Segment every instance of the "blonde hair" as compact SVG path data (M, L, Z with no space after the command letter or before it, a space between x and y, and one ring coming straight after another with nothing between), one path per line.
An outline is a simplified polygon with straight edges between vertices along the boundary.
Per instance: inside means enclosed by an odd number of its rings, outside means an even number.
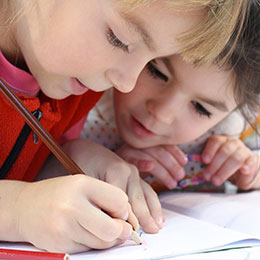
M227 62L235 48L245 17L249 3L248 0L160 0L164 2L168 8L184 10L188 12L194 10L206 10L206 15L202 22L191 30L181 35L178 39L182 47L180 53L187 62L191 62L199 65L213 63L229 42L229 47L218 61L219 64L221 65ZM151 4L151 3L159 0L114 0L122 5L126 9L130 10L135 7L144 4ZM2 1L0 5L2 10L6 13L11 10L9 0L0 0ZM25 11L20 9L6 24L7 27L18 17ZM26 5L30 5L32 1L25 1ZM232 39L231 45L230 43L230 39Z
M223 64L228 61L236 45L239 34L240 34L247 10L248 4L248 0L163 0L167 6L167 7L176 9L181 8L182 12L186 7L185 11L200 10L198 9L206 10L206 15L202 22L191 30L179 36L179 41L183 47L180 52L180 53L186 61L199 65L212 63L220 54L232 36L233 41L229 49L218 63ZM150 3L159 0L120 0L120 2L128 8L133 8L142 4L150 4ZM235 35L235 28L238 28Z
M10 4L10 0L1 0L0 4L1 16L1 22L0 26L5 29L10 29L11 25L23 15L26 11L26 9L32 8L33 5L31 1L26 1L24 5L23 6L18 8L17 6L18 5L14 3Z

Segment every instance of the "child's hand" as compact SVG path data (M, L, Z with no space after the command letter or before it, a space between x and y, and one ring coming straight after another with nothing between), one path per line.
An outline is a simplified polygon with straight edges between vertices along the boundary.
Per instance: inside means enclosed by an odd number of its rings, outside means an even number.
M136 216L145 232L152 233L157 233L162 226L163 221L163 217L160 203L157 195L149 185L140 179L139 173L135 166L126 162L114 153L102 146L85 139L84 139L71 142L65 145L66 149L73 157L73 158L83 170L87 174L116 186L127 193L131 205L135 216L130 213L128 221L133 225L134 229L138 229L138 222L135 217Z
M242 141L238 139L233 139L229 137L223 136L213 136L208 139L205 148L202 154L202 159L203 163L207 164L204 173L204 177L207 181L211 181L216 186L223 184L227 180L229 179L241 189L246 190L260 187L259 172L259 160L258 156L253 153L250 149L246 147Z
M185 174L183 167L187 162L187 158L183 152L176 146L172 145L167 145L157 146L149 148L143 149L136 149L127 145L123 145L117 152L118 155L123 158L130 163L134 164L140 172L146 172L154 176L161 181L164 185L170 189L176 188L178 181L184 178Z
M1 216L0 240L13 241L27 241L39 248L49 251L72 253L84 251L94 248L101 249L110 247L120 243L128 238L132 231L132 226L125 221L131 213L127 197L123 191L116 187L91 177L83 175L73 175L54 178L32 183L28 183L7 181L0 181L1 188L7 188L1 185L5 182L11 186L16 183L23 185L18 192L17 188L13 187L12 194L5 194L0 191L1 199L5 199L8 204L4 205L3 201L0 202ZM12 195L17 192L17 196L10 201L8 196ZM6 225L7 232L2 231ZM8 223L5 219L14 220Z

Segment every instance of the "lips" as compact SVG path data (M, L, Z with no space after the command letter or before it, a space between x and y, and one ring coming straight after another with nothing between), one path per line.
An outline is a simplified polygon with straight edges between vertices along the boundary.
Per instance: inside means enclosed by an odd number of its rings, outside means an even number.
M137 119L132 116L131 116L130 120L130 124L134 133L140 137L145 138L147 138L155 136L156 134L147 129L145 126L140 123Z
M78 79L74 78L71 79L72 87L72 94L76 95L80 95L85 93L88 89L88 87L81 83Z

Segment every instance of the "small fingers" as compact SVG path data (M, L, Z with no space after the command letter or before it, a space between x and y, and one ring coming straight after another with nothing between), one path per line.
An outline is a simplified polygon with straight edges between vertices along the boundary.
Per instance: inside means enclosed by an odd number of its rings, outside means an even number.
M123 239L122 234L124 234L123 229L127 231L128 227L128 233L126 237L129 237L131 233L131 225L125 221L121 220L121 222L115 221L116 220L98 208L91 204L87 205L87 202L83 203L77 207L78 211L77 212L77 221L84 229L93 234L99 239L103 241L110 242L115 240L119 238Z
M123 220L127 219L129 214L128 209L129 211L128 204L128 197L125 192L124 192L119 188L112 185L108 183L94 179L90 177L89 181L93 182L94 183L83 187L84 191L89 201L98 208L99 208L106 212L111 216L115 218L119 218Z
M205 147L202 153L202 159L203 163L207 164L211 163L212 160L221 146L225 143L227 138L223 136L212 136L212 137L208 139Z
M135 231L137 231L139 228L139 224L138 220L134 214L132 210L130 203L129 205L129 216L127 220L132 226Z
M162 210L160 202L156 193L149 184L142 180L141 183L142 186L144 191L145 197L146 200L152 216L155 221L160 229L163 227L164 217L162 213Z
M259 158L255 155L249 157L240 169L240 172L234 177L236 177L233 181L233 182L239 189L246 190L254 188L258 188L258 186L255 186L259 175Z
M119 158L120 160L112 165L110 165L106 172L105 179L106 182L111 184L119 188L125 192L127 188L127 184L129 179L129 177L131 174L131 167L128 166L130 165Z
M154 168L154 162L152 160L136 159L133 158L128 161L128 162L136 166L139 171L142 172L149 172L153 170Z
M244 158L244 156L241 150L237 150L234 156L232 155L226 159L226 160L212 177L211 180L213 184L217 186L221 185L234 174L238 171L243 164Z
M151 157L147 154L146 154L145 150L137 149L131 147L127 145L125 145L118 149L117 154L122 158L129 163L134 164L138 169L140 171L146 172L152 169L153 167L153 161Z
M167 145L166 144L165 149L170 152L169 153L173 155L173 156L180 165L184 166L188 161L187 157L179 147L175 145Z
M249 174L253 172L253 173L257 171L258 157L255 155L251 156L250 156L244 163L240 169L241 173L244 174Z
M128 186L128 191L129 199L133 209L134 213L138 219L144 231L150 233L156 233L160 230L159 229L152 216L151 215L150 210L147 204L143 189L140 182L141 180L138 175L138 179L134 174L130 177L131 179Z
M159 164L173 177L173 179L177 180L177 181L182 179L185 175L185 172L182 166L183 165L180 165L177 159L164 147L154 147L156 148L151 148L148 150L147 151L157 162ZM156 170L156 165L154 168L154 172L157 172L158 172L158 168L157 171Z
M115 218L114 222L117 222L117 224L122 226L122 231L118 237L109 241L105 241L99 238L92 233L87 230L82 226L78 223L77 224L79 225L75 225L74 229L74 235L73 240L77 247L81 246L83 250L86 245L88 248L95 249L104 249L112 247L121 243L127 239L128 239L132 231L131 230L131 226L127 223L119 223L123 221L119 220L116 220ZM78 252L78 248L77 250L76 252Z
M149 173L154 176L161 182L169 189L174 189L177 185L177 181L165 168L160 165L162 164L156 163L154 169Z
M203 172L205 180L211 181L214 185L218 186L223 184L226 180L231 178L232 175L237 175L240 170L243 174L250 173L250 168L254 168L255 160L252 156L252 152L239 140L235 139L227 139L218 149L215 153L214 158L211 159L211 163L206 167L204 173ZM222 141L225 139L221 139ZM219 144L222 142L218 142ZM238 176L236 176L236 180Z
M224 169L220 173L219 179L215 176L215 182L218 183L222 183L223 179L225 178L223 175L227 176L229 174L229 169L234 168L234 163L235 165L239 164L238 168L237 169L241 167L242 164L241 161L243 162L244 161L244 157L242 149L238 147L236 141L231 140L231 141L225 143L224 145L220 146L218 144L214 143L216 149L218 146L218 150L214 152L214 158L211 158L211 162L206 167L203 173L204 178L208 181L210 181L214 174L215 175L219 175L219 174L216 173L221 170L224 166ZM228 173L227 171L225 175L225 170L228 170ZM217 184L215 185L219 185L221 184Z

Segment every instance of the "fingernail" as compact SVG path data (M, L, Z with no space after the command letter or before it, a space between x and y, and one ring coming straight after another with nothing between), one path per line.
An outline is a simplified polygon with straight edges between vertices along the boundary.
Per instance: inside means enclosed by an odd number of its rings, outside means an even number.
M215 176L214 176L212 180L212 183L217 186L221 185L221 179L219 177Z
M248 165L244 165L241 169L243 173L247 173L251 170L250 169Z
M210 157L207 155L203 155L203 160L205 163L209 163L210 161Z
M154 165L152 161L147 161L141 160L143 161L140 161L136 164L135 164L139 171L151 171L154 167Z
M174 189L176 187L177 183L175 180L171 180L168 185L169 190L170 189Z
M180 180L184 177L185 173L184 172L181 168L177 173L177 177L179 181Z
M122 216L122 220L127 220L129 215L129 212L127 211L123 213Z
M188 162L188 158L186 156L182 156L180 159L182 165L184 165Z
M203 175L205 180L208 181L210 180L211 176L211 174L207 172L204 172Z
M138 166L137 164L139 170L145 170L146 169L148 164L147 163L146 161L142 161L138 162Z
M159 232L160 228L156 222L154 221L153 220L153 225L156 232Z
M157 222L159 228L161 229L163 226L163 219L160 215L160 217L156 218L156 222Z

